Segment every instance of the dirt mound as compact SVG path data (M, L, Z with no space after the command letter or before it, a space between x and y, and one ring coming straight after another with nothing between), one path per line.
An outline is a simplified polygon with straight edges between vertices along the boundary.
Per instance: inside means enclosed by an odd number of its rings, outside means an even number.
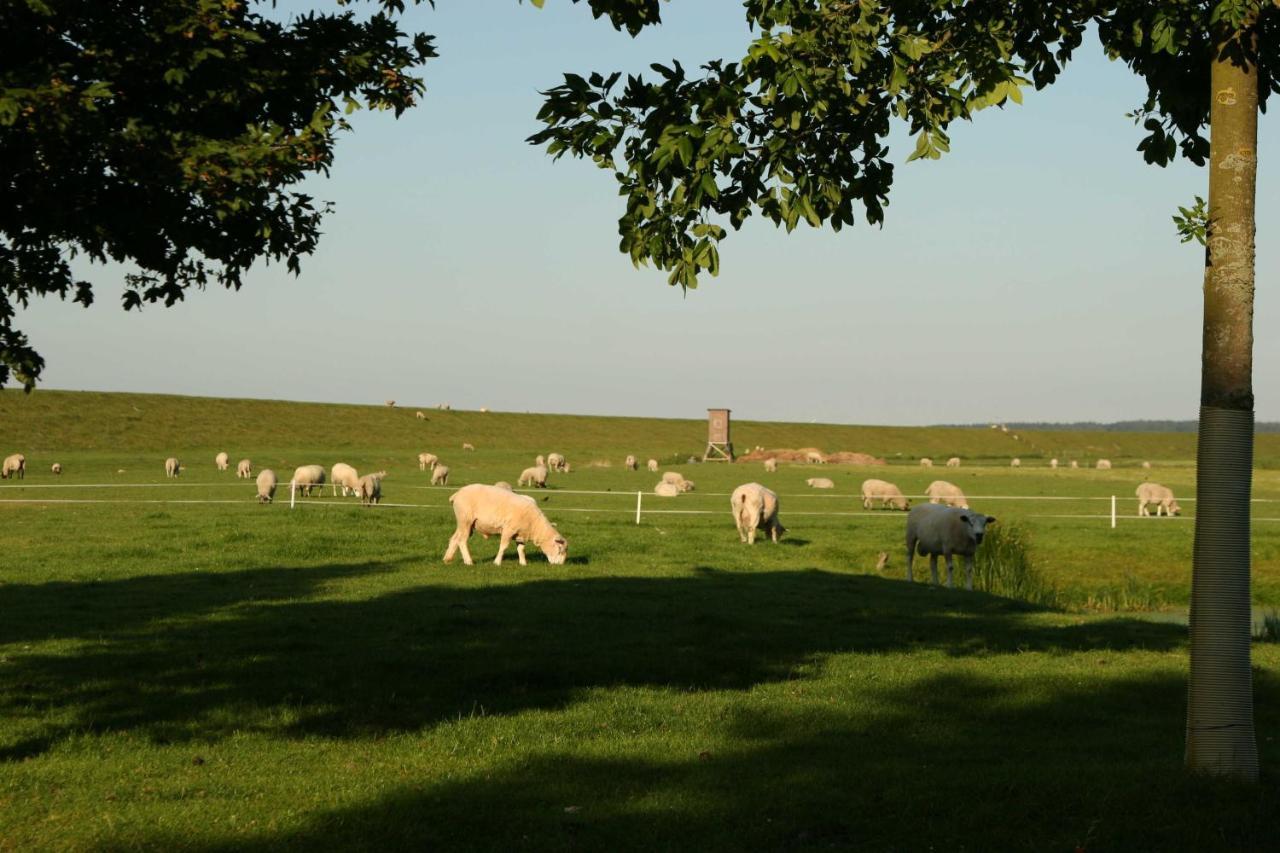
M803 448L797 449L779 448L777 449L754 450L736 457L738 462L756 462L771 458L784 462L807 462L810 453L817 453L826 462L832 464L873 465L886 465L885 460L868 454L844 451L824 455L818 448Z

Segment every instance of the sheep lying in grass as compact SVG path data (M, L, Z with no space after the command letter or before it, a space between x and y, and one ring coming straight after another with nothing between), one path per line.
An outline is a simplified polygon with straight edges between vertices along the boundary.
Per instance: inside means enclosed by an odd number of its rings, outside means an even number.
M0 467L0 479L7 479L12 478L25 479L25 455L18 453L6 457Z
M431 481L431 485L447 485L448 478L450 469L445 465L437 464L433 470Z
M638 463L637 458L633 455L626 455L624 462L624 468L633 471L638 470Z
M805 481L811 488L820 489L833 489L835 485L831 479L827 478L810 478Z
M947 572L947 587L953 587L953 555L963 555L966 574L966 588L972 591L974 555L984 536L987 525L996 522L995 518L963 509L925 504L913 508L908 516L906 530L907 566L907 581L913 581L913 561L916 554L930 557L931 581L938 584L937 559L939 555L944 556Z
M277 488L277 478L275 472L271 469L263 469L258 475L256 479L256 484L258 499L260 503L268 503L272 502Z
M679 472L664 472L662 476L662 482L670 484L676 487L678 491L683 492L693 491L695 487L693 481L688 480Z
M471 484L460 489L449 497L458 524L444 556L444 563L451 562L455 553L460 550L465 565L474 565L466 542L474 532L500 536L499 548L493 564L500 565L511 541L515 539L519 565L526 566L525 543L530 542L542 550L552 565L563 565L567 556L567 542L539 509L533 498L483 484Z
M766 472L775 473L778 469L778 463L776 458L764 459L763 465Z
M516 484L523 487L527 485L539 488L546 488L546 482L548 473L548 469L543 465L538 465L523 470Z
M337 496L340 487L342 494L345 498L350 494L357 493L360 477L356 469L345 463L340 462L333 465L330 472L330 479L332 487L333 496Z
M925 493L930 499L931 504L944 504L951 507L968 508L967 499L960 488L947 481L934 481L925 489Z
M1152 466L1149 461L1145 461L1141 463L1141 468L1150 470Z
M314 489L321 489L326 480L326 476L323 466L317 464L298 466L291 480L291 488L303 496L309 496Z
M248 478L252 476L252 465L251 460L246 458L239 461L237 467L236 474L238 478Z
M742 542L754 544L757 529L766 531L775 544L786 531L778 519L778 497L773 491L757 483L749 483L737 487L731 495L731 506L736 526Z
M438 458L435 454L425 452L418 454L418 459L420 471L429 469L433 470L438 462Z
M646 467L649 472L657 472L659 468L659 464L657 460L652 458L647 461Z
M661 497L675 497L682 493L678 485L668 482L663 481L658 483L654 488L654 494Z
M1021 463L1020 458L1015 457L1010 461L1010 466L1015 468L1020 467Z
M864 509L872 509L874 501L879 500L882 508L891 507L897 510L905 511L909 509L910 503L903 495L899 487L889 482L878 479L868 479L862 483L861 490L862 504Z
M353 491L360 499L362 504L366 506L379 504L381 496L381 480L387 476L387 471L380 471L364 475L357 480Z
M63 470L62 465L56 462L51 465L51 472L55 475L61 475Z
M1096 470L1109 470L1112 468L1112 464L1110 460L1106 459L1099 459L1096 463Z
M229 462L229 455L225 452L219 452L215 458L215 463L217 470L222 471L228 470Z
M1138 501L1138 515L1143 517L1150 516L1149 505L1155 505L1157 517L1163 514L1167 516L1180 515L1180 508L1175 499L1172 490L1162 485L1154 483L1143 483L1137 487L1136 494Z
M165 471L166 477L178 477L181 471L180 463L178 459L173 457L170 457L165 460Z

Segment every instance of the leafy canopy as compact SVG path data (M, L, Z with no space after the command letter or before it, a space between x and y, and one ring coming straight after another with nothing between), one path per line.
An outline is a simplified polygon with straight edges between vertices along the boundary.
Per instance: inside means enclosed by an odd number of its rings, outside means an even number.
M746 18L757 34L738 61L713 60L692 74L678 63L651 65L657 77L566 74L563 83L547 92L539 117L546 127L529 138L557 158L569 152L613 172L626 205L619 223L620 247L637 264L652 263L670 273L668 283L692 289L702 272L718 273L718 243L756 212L790 231L803 221L816 228L827 222L837 231L861 217L881 224L894 174L885 139L894 119L905 123L916 140L909 159L939 157L949 150L948 127L984 109L1021 102L1024 90L1051 85L1093 26L1107 56L1123 61L1146 81L1149 95L1133 114L1146 133L1137 147L1147 162L1164 166L1180 155L1202 166L1208 154L1209 73L1215 50L1230 50L1259 65L1261 104L1278 88L1276 70L1280 65L1280 4L1262 0L1090 2L1086 0L887 0L744 0ZM1238 37L1246 21L1255 21L1248 39ZM609 6L619 10L639 3L616 0Z

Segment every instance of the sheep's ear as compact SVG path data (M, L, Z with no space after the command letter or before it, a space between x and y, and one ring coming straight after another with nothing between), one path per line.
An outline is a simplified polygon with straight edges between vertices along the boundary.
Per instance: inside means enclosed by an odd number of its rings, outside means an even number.
M991 516L987 516L986 521L987 524L992 524L997 522L996 518Z

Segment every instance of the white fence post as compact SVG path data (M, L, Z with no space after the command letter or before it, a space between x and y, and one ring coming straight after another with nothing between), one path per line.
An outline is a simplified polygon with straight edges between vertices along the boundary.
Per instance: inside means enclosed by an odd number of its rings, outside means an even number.
M643 491L637 491L636 518L635 524L640 526L641 520L641 511Z
M296 481L291 480L290 485L290 508L294 509L295 505L296 487Z
M1117 508L1116 495L1111 495L1111 528L1115 530L1117 523Z

